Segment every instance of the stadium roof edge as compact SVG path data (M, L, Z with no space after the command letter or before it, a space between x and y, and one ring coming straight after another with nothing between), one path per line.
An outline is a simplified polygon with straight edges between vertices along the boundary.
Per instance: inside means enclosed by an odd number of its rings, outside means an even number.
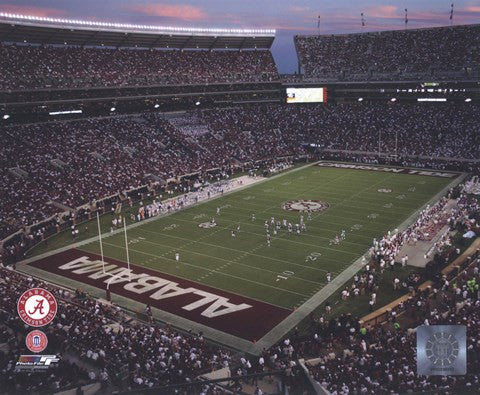
M37 44L62 44L88 46L139 47L177 48L222 49L270 49L277 32L273 29L238 29L179 27L132 24L41 17L0 12L0 42L23 42Z

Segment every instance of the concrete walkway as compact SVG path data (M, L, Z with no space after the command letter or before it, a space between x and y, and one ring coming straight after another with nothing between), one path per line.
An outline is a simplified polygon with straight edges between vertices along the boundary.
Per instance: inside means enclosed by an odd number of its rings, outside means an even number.
M399 260L406 255L408 255L408 265L424 268L429 261L433 258L436 250L432 250L435 244L449 231L449 225L445 225L440 229L439 229L430 241L419 241L415 244L407 243L401 248L397 256L397 260ZM457 206L456 200L450 200L447 204L445 208L448 212Z

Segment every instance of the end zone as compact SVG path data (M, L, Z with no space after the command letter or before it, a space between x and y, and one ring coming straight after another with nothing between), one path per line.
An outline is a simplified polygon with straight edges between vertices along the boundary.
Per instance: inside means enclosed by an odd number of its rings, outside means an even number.
M71 249L23 264L21 270L28 272L30 268L40 269L42 277L47 279L52 274L73 280L74 287L83 288L87 285L95 288L105 295L107 283L112 294L140 303L144 308L147 304L154 308L172 314L209 328L252 342L261 338L290 314L289 310L260 301L159 272L142 266L132 265L129 272L126 263L107 257L105 259L105 272L99 255L75 249Z

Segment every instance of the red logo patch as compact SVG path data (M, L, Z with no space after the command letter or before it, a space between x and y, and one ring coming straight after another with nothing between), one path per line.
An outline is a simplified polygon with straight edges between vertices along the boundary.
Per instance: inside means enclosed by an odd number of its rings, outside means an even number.
M44 332L37 330L33 330L35 331L32 331L27 335L25 343L28 349L32 352L37 353L42 352L46 348L48 344L48 340L46 335Z
M57 312L57 302L53 294L46 290L41 288L32 288L22 294L17 303L17 310L20 317L24 322L30 326L37 327L41 327L49 324L54 318Z

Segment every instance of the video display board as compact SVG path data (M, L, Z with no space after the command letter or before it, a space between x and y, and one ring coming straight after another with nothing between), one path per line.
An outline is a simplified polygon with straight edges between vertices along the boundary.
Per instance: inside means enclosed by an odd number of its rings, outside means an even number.
M327 88L286 88L287 99L287 103L306 103L327 102Z

